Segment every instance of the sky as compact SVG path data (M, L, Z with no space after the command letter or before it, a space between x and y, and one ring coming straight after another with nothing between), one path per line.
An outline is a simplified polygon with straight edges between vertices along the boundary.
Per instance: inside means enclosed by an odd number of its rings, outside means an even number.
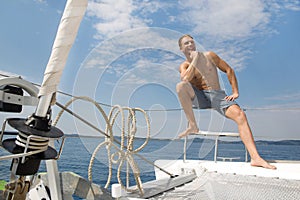
M300 139L300 89L299 78L300 70L298 61L300 54L300 1L290 0L208 0L171 0L120 0L116 1L106 0L90 0L76 39L70 52L60 82L58 90L78 96L87 96L103 104L136 107L146 110L151 124L151 136L159 138L175 138L186 126L186 120L178 99L175 88L179 78L178 68L184 58L178 47L177 41L180 36L187 33L193 35L199 51L214 51L235 70L239 85L240 96L237 101L246 112L255 138L278 139ZM1 2L0 13L0 74L20 77L34 83L41 84L59 23L65 6L66 1L29 0L7 1ZM237 131L236 125L213 111L195 111L200 130L223 131ZM73 109L103 129L105 128L101 115L95 107L87 103L78 102L73 105ZM92 134L93 130L86 131L86 127L69 116L67 120L57 125L67 133ZM220 74L222 84L227 93L231 94L231 88L225 75ZM146 122L142 115L138 126L141 130L140 136L145 136ZM62 96L57 99L65 104L67 98ZM104 110L108 116L110 107L104 105Z

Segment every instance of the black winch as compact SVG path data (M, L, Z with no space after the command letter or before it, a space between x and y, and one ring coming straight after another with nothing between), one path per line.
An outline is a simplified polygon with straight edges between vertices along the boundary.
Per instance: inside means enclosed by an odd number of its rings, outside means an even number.
M31 120L31 124L27 125L28 119L13 118L7 119L7 123L18 131L18 134L16 138L7 139L2 142L2 146L9 152L13 154L17 154L26 153L34 151L40 151L39 153L31 155L25 157L21 157L15 172L16 175L22 175L26 176L35 174L38 171L41 160L54 159L57 157L57 152L53 147L48 146L49 138L57 139L63 136L63 132L57 128L52 126L48 127L49 119L43 119L32 116L29 120ZM46 130L36 129L35 124L37 124L41 127L46 127ZM16 159L20 159L20 158L13 158ZM13 160L12 164L15 163Z

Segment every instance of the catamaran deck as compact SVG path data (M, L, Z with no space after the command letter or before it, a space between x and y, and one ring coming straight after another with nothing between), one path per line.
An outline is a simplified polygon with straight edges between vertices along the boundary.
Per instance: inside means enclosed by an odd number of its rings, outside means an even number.
M242 162L224 162L220 161L216 162L212 161L194 160L186 160L185 162L182 160L157 160L155 164L174 174L196 174L196 178L192 181L186 183L167 191L166 191L147 199L160 200L164 199L169 200L181 200L192 199L199 200L203 199L208 200L247 200L251 199L278 200L296 200L300 199L300 162L294 161L278 161L273 163L277 168L277 170L272 170L259 167L252 167L250 163ZM157 186L163 187L165 186L160 185L159 180L165 180L168 176L163 172L155 168L155 172L157 181ZM131 199L138 199L136 198L128 197Z

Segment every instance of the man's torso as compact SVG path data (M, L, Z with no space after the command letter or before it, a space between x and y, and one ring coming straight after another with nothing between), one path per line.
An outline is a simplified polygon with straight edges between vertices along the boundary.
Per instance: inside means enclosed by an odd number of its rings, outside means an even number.
M196 68L193 79L190 82L193 86L200 90L220 90L220 87L218 73L217 68L213 62L208 57L207 53L203 52L199 52L199 57L198 61L195 65ZM190 64L186 61L185 61L187 68Z

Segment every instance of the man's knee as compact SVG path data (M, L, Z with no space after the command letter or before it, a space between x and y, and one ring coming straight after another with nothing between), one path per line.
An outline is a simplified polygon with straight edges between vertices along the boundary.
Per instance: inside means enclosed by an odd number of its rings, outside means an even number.
M189 83L185 81L183 81L179 82L176 86L176 90L178 94L179 93L183 91L187 90L187 88L189 85L188 86Z
M236 111L236 121L240 124L248 123L247 122L247 118L245 112L243 110L239 109L240 110Z
M228 116L228 117L240 122L247 121L246 115L244 111L238 106L237 105L233 105L229 107L226 111L226 116Z
M246 120L246 116L245 112L241 109L240 108L238 112L237 110L237 116L242 120Z

